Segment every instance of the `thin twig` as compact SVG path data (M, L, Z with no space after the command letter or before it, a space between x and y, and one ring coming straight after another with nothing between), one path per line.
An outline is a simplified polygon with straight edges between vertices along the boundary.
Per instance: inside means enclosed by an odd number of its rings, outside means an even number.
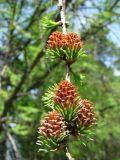
M61 19L62 24L63 34L67 34L66 26L65 13L65 0L59 0L60 13ZM70 81L70 65L66 63L66 80ZM69 160L74 160L74 159L68 151L67 146L65 152L66 152L66 156L68 159Z
M5 125L3 123L2 128L3 126L5 133L6 131L6 137L7 135L8 139L10 142L12 146L14 152L15 158L16 160L20 160L20 157L17 146L14 139L7 129Z
M65 0L59 0L60 14L62 24L63 34L66 34L67 33L66 26L65 12Z
M65 12L65 0L59 0L59 1L60 15L62 24L63 34L67 34L66 25ZM70 67L67 63L66 66L66 80L70 81Z
M2 86L2 75L3 77L5 73L7 68L7 65L5 65L0 73L0 90Z
M70 65L66 64L66 80L70 81Z
M75 160L71 155L69 152L67 146L66 148L66 156L68 159L69 160Z

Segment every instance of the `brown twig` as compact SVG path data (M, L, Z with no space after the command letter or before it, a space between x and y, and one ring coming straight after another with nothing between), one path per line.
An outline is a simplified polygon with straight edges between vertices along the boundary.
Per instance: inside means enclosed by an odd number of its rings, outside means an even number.
M59 0L59 5L58 5L60 9L60 14L62 25L63 34L67 34L66 26L67 22L66 24L65 13L65 0ZM70 81L70 65L66 63L66 80ZM67 156L68 160L74 160L74 159L69 152L67 146L65 149L66 158Z
M67 25L65 17L65 0L59 0L59 5L58 5L60 9L60 14L62 25L63 34L67 34L66 23ZM70 81L70 67L66 62L66 80Z
M69 153L67 146L66 149L66 156L68 159L69 160L76 160L71 156L70 151Z
M7 137L11 144L14 152L15 158L16 160L20 160L20 157L17 146L14 139L7 129L5 125L3 124L2 126L5 132Z
M70 65L66 64L66 80L70 81Z
M58 5L60 9L60 15L62 24L63 34L66 34L67 33L66 26L65 12L65 0L59 0L59 5Z

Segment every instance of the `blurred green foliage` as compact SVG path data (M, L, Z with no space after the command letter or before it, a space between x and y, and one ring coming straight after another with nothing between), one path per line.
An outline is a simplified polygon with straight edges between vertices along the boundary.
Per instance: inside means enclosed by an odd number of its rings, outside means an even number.
M54 30L61 30L60 26L52 29L44 29L44 21L40 20L48 16L55 21L59 21L60 16L57 7L57 1L29 0L20 0L18 1L4 0L0 2L0 118L0 125L7 128L0 127L0 160L16 160L16 155L18 154L21 160L57 160L66 160L65 153L61 151L50 153L38 152L38 147L36 144L38 134L36 129L39 127L41 120L49 109L44 106L41 99L45 91L55 83L57 83L65 77L65 66L64 62L52 61L46 56L45 51L46 43L50 34ZM66 7L66 17L70 24L68 31L74 31L81 35L84 42L87 56L79 58L71 67L71 80L78 88L78 90L82 98L89 98L93 103L97 113L97 125L93 130L92 141L85 140L85 147L80 140L75 141L72 139L69 145L70 151L75 160L120 160L120 129L119 125L120 119L120 76L115 74L120 68L120 61L119 46L114 42L110 36L111 31L110 28L114 25L119 25L120 19L120 0L105 0L101 1L91 0L75 0L77 1L68 0ZM9 138L9 133L16 144L17 150L16 152ZM114 32L117 40L119 40L118 32L116 29Z

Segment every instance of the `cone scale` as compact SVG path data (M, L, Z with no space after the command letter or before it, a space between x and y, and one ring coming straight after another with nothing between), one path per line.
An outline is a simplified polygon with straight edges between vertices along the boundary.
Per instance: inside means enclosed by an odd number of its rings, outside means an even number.
M80 126L81 124L81 126L86 128L92 126L95 122L96 121L95 114L92 103L88 100L87 99L83 99L85 100L82 100L80 106L81 106L81 110L78 115L78 122Z
M55 111L50 111L52 112L49 112L44 121L39 129L39 133L44 136L48 138L55 138L59 137L61 133L63 133L66 127L64 120L64 119L59 113Z
M54 103L59 105L63 108L67 108L73 106L75 106L77 103L79 99L79 98L76 87L70 82L66 80L64 80L60 82L55 90L55 92Z

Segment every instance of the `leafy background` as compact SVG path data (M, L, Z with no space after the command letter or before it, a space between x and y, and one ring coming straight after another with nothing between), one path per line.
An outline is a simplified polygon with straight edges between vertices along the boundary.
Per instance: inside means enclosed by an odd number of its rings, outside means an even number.
M17 160L17 156L19 160L36 160L40 159L47 160L65 160L66 158L64 152L46 153L42 152L38 153L38 147L36 144L38 134L37 130L41 120L49 109L44 107L41 97L47 89L49 87L65 78L65 66L64 62L52 61L45 54L45 48L48 38L52 31L61 29L60 27L51 29L45 29L43 18L47 17L57 21L61 18L57 9L57 1L41 0L1 0L0 3L0 118L0 160ZM75 157L76 160L120 160L120 128L119 124L120 120L120 56L119 52L120 46L120 40L119 36L120 28L120 0L67 0L66 5L66 17L69 22L69 26L68 31L78 33L84 42L87 56L79 58L77 62L72 65L72 71L71 80L78 88L78 90L82 98L88 98L93 102L97 113L97 125L94 129L93 141L84 140L85 145L81 144L81 140L77 141L71 139L69 146L71 154Z

